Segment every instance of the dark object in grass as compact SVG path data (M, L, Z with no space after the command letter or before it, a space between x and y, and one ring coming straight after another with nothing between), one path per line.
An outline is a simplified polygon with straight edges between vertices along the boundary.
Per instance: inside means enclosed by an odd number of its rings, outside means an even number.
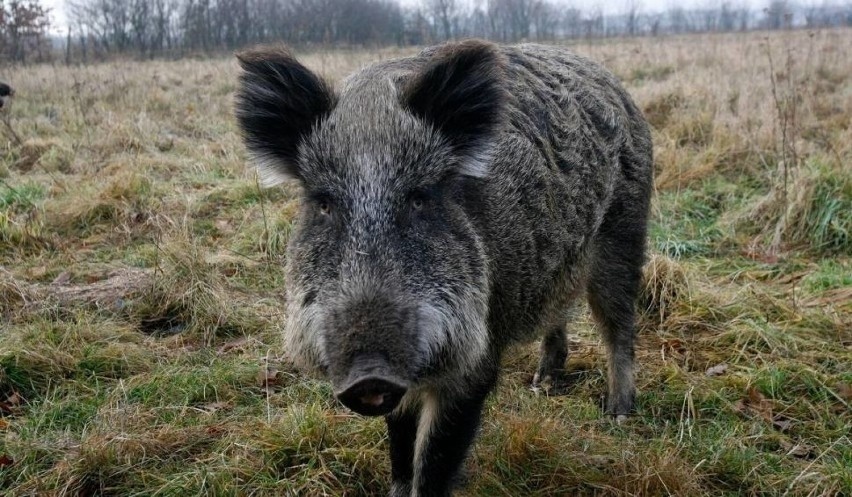
M297 364L327 375L339 400L356 413L385 416L389 432L393 496L448 495L476 434L484 401L496 384L501 356L510 344L544 335L537 381L543 381L563 368L568 351L564 330L571 302L585 293L610 353L606 412L617 417L630 413L634 405L634 303L641 279L652 178L652 143L647 123L627 93L610 73L591 61L559 48L531 45L503 47L473 40L430 48L414 57L378 63L346 78L337 92L283 49L260 48L238 55L243 69L235 107L246 144L268 185L294 178L302 186L303 202L287 255L288 320L285 333L286 352Z
M0 109L6 106L8 99L14 96L14 89L10 86L4 82L0 82Z

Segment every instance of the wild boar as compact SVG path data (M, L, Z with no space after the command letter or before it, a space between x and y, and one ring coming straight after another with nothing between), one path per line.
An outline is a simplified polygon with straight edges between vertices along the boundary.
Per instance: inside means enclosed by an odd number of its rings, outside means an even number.
M329 378L338 399L354 412L387 419L394 496L449 495L479 426L483 402L496 385L501 357L511 344L544 336L537 382L563 369L567 354L566 321L571 303L585 294L609 352L606 412L615 416L627 415L634 407L634 308L643 264L652 180L652 144L647 122L615 77L596 63L560 48L536 45L500 46L474 39L430 48L416 56L377 63L348 76L336 89L301 64L286 49L260 48L238 54L242 69L235 110L246 145L267 185L293 179L301 185L302 204L288 247L286 267L287 320L284 333L285 352L299 365Z

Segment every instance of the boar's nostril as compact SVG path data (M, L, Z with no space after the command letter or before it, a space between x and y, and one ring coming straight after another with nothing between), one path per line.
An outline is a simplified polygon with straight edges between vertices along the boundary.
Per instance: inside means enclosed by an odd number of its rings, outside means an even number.
M360 400L362 404L375 407L380 407L385 401L387 397L387 394L369 394L361 397Z
M356 413L368 416L376 416L388 414L396 408L404 395L407 389L402 383L391 378L371 376L359 379L337 394L337 398L347 407Z

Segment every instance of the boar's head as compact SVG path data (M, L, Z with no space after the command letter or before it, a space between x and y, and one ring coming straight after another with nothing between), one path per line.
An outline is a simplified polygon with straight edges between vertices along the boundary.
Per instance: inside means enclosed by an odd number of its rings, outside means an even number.
M489 344L487 325L489 292L488 259L476 218L485 215L483 184L488 181L490 154L499 135L505 100L501 54L487 42L469 42L445 46L437 52L394 65L373 66L345 80L339 93L282 49L257 49L238 55L242 69L235 110L248 149L267 185L291 179L300 183L302 194L300 213L287 250L287 318L284 347L295 363L328 375L338 398L354 411L368 415L384 415L394 410L408 391L469 370L485 357Z

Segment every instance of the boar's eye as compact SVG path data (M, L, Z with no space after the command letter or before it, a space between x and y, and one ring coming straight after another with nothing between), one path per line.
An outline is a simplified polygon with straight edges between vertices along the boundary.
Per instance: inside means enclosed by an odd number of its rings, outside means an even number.
M427 201L426 195L421 192L415 192L410 196L409 201L412 211L420 211L424 209L426 205Z
M320 193L318 194L313 194L309 196L309 201L312 206L312 208L318 218L325 219L333 215L335 210L334 203L330 197L326 194Z

